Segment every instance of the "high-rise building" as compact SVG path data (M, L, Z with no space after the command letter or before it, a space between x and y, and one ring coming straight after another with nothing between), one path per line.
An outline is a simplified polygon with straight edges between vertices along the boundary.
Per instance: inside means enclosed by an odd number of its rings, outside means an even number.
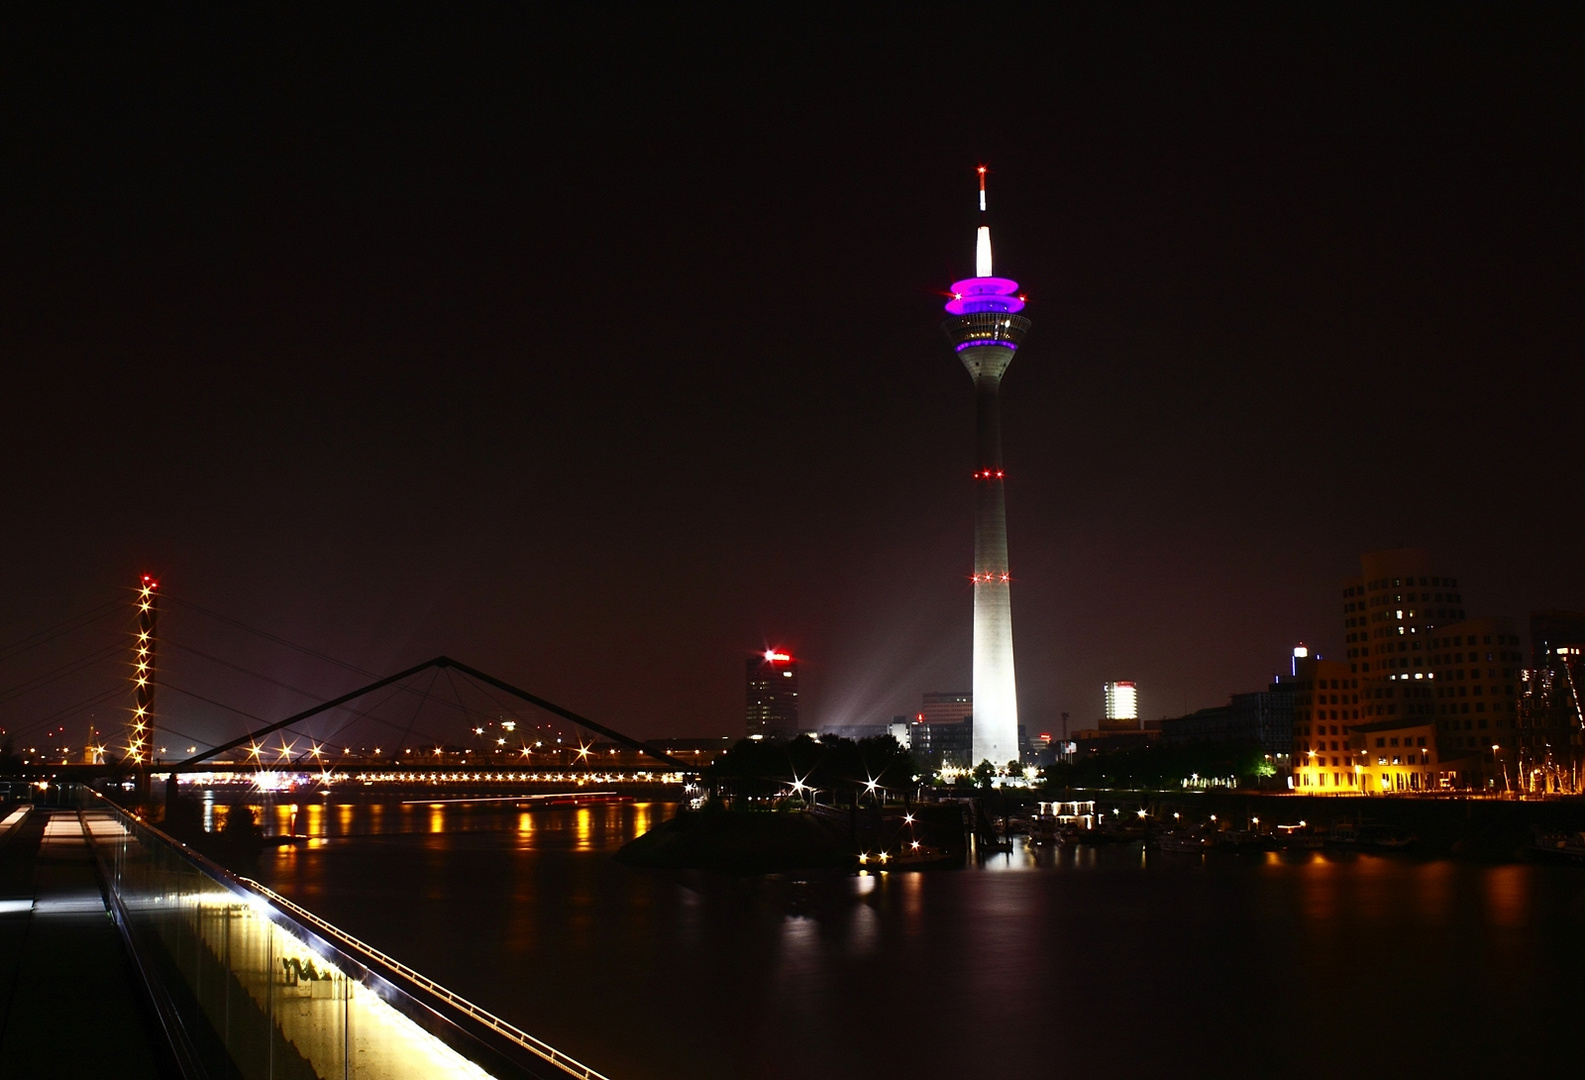
M1437 714L1429 668L1429 636L1438 626L1465 618L1458 580L1437 569L1426 549L1410 548L1367 553L1361 557L1362 575L1343 583L1343 611L1350 673L1359 675L1364 719L1372 721L1388 717L1431 717Z
M1516 773L1524 790L1535 793L1578 791L1581 767L1585 765L1585 718L1580 697L1585 690L1585 613L1553 610L1530 614L1532 668L1521 673L1517 736L1519 761Z
M915 715L909 737L909 744L919 752L921 760L932 766L951 765L966 768L978 762L973 757L973 695L967 691L937 691L923 693L920 709Z
M1353 664L1312 655L1297 656L1297 649L1293 664L1292 729L1292 751L1291 764L1294 789L1307 793L1339 794L1360 792L1362 759L1349 743L1349 731L1361 723L1361 677L1351 672Z
M1436 627L1428 642L1439 754L1449 770L1457 770L1460 786L1498 786L1507 768L1510 785L1517 752L1519 698L1523 683L1524 657L1512 620L1500 616L1461 620Z
M932 767L949 766L968 768L977 763L973 756L974 721L969 717L956 722L944 723L918 722L913 725L910 735L910 745L918 754L922 762Z
M1101 730L1134 729L1139 727L1139 719L1136 684L1130 681L1115 681L1104 683L1104 718L1101 726Z
M1361 557L1361 575L1344 583L1343 608L1349 667L1359 677L1362 721L1376 726L1387 720L1434 723L1436 734L1434 761L1445 786L1496 788L1513 768L1519 673L1523 660L1511 623L1505 619L1468 619L1459 580L1437 567L1426 549L1410 548L1367 553Z
M992 276L990 229L986 219L985 168L981 166L975 276L953 282L943 330L974 382L977 406L977 456L973 476L976 486L975 548L973 577L973 759L1001 764L1019 759L1018 714L1011 622L1010 588L1011 578L1007 548L1004 479L999 416L999 388L1003 376L1032 323L1020 314L1025 302L1014 280Z
M1278 674L1264 690L1233 694L1227 704L1203 709L1183 717L1165 718L1158 722L1162 744L1170 745L1202 743L1240 744L1257 748L1271 764L1273 783L1286 783L1277 775L1298 764L1295 755L1297 689L1302 686L1313 690L1315 681L1307 650L1304 657L1295 657L1294 677ZM1306 674L1302 682L1297 676L1301 670ZM1307 742L1303 746L1308 750L1312 744Z
M1410 548L1373 552L1361 556L1362 575L1345 582L1343 593L1347 652L1351 673L1360 674L1377 689L1384 683L1412 682L1425 677L1425 635L1435 626L1464 619L1463 598L1457 579L1437 570L1426 549Z
M972 719L973 710L973 695L966 691L957 691L945 692L923 692L921 706L916 718L921 722L936 725L961 723Z
M1538 669L1547 668L1555 664L1559 656L1576 658L1585 653L1585 612L1550 610L1530 613L1530 624L1532 667Z
M746 664L747 736L775 740L790 740L799 734L797 661L787 653L774 650L769 650L748 658Z

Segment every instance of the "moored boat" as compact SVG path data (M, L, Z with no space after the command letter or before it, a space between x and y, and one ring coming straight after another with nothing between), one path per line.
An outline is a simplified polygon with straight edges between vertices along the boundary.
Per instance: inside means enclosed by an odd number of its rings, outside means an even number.
M1526 855L1536 860L1585 864L1585 832L1538 834L1534 843L1525 848Z

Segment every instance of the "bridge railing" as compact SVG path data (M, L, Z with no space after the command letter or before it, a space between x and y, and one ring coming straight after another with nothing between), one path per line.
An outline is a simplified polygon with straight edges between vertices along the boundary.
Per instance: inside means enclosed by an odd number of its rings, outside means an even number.
M84 787L80 813L105 879L113 913L148 989L183 1075L189 1078L289 1078L419 1080L442 1077L553 1080L606 1078L257 883L234 875Z

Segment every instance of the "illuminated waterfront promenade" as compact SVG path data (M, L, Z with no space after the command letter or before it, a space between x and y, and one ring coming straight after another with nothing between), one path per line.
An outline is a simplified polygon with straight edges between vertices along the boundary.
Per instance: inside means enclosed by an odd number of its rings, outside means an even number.
M55 946L48 958L23 954L13 962L22 982L24 1008L62 959L70 958L72 979L90 978L93 993L70 993L82 1031L74 1033L59 1024L60 998L52 999L53 1045L40 1045L9 1007L4 1062L8 1069L26 1063L50 1074L156 1076L174 1070L183 1077L378 1077L387 1080L577 1077L602 1080L601 1074L254 881L235 876L93 793L77 788L54 793L81 806L31 809L43 841L37 857L68 865L39 878L34 897L6 900L0 919L26 914ZM114 929L101 918L108 911L132 960L133 978L126 978ZM147 1031L137 999L145 995L159 1017L159 1031ZM117 1030L124 1033L112 1044L89 1034ZM13 828L30 815L24 806L6 823ZM8 876L15 879L18 859L7 859Z

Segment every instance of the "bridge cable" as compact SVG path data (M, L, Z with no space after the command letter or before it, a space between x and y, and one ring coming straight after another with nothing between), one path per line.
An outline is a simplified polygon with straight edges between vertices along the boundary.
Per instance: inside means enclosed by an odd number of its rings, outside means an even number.
M215 656L170 638L163 638L161 644L168 644L219 665L301 695L312 700L321 698L320 693L304 689ZM395 728L397 724L366 711L349 706L344 710L356 717L360 717ZM382 705L397 693L420 693L412 688L403 686L393 689L392 693L380 701ZM349 720L324 737L327 742L351 724L353 720ZM263 718L239 710L232 710L262 723L266 722ZM440 699L438 703L449 709L453 706ZM485 715L464 709L468 715ZM210 704L221 704L211 700Z
M164 594L163 599L193 610L218 621L291 649L369 678L377 678L377 673L354 665L330 655L272 633L257 628L173 595ZM487 715L463 706L461 710L465 715L490 719ZM414 694L422 693L411 686L399 686L396 692ZM309 696L318 696L309 692L281 683L276 684ZM239 668L237 670L271 681L268 677ZM442 699L435 699L447 708L453 707ZM500 706L500 701L487 694ZM189 651L198 651L186 646ZM520 714L512 713L520 719Z
M527 725L528 721L521 714L492 694L486 686L476 686L475 688L499 708L513 717L515 721ZM526 748L526 736L523 740Z
M199 700L261 723L268 723L265 718L238 708L199 694L167 682L161 682L162 687L183 695ZM385 719L380 716L348 709L356 715L394 729L399 726L396 722ZM316 735L289 726L280 729L314 740ZM336 735L353 721L349 721L340 728L319 740L324 745L331 743ZM394 691L376 703L375 709L391 700L395 695ZM203 745L205 741L186 736L199 745ZM242 741L248 741L246 735Z
M376 673L363 669L334 657L268 632L256 628L175 596L166 595L162 598L236 628L366 677L373 678L377 677Z
M16 685L0 692L0 704L6 703L21 697L41 687L82 670L106 659L125 648L123 644L114 644L77 658L32 679Z
M511 714L516 721L522 722L523 718L515 711L490 694L487 689L481 686L474 686L504 712ZM451 669L447 668L447 678L460 705L462 700L460 693L452 676ZM491 750L487 744L481 747L482 751L487 753ZM485 714L475 712L474 715L482 716Z
M323 652L260 629L178 597L166 594L164 599L198 612L203 615L288 648L367 677L374 678L376 673L346 662ZM241 671L311 697L318 695L236 666ZM458 702L460 710L465 716L491 719L487 715L462 705ZM421 694L416 688L409 686L397 686L396 693ZM227 662L200 652L199 654L220 663L235 667ZM521 721L522 716L507 707L506 711ZM437 703L449 709L452 704L436 698ZM484 691L498 705L503 705L498 699ZM190 646L182 646L189 651L199 652Z
M384 678L265 727L249 736L241 737L173 764L173 768L187 767L278 730L290 727L313 716L329 711L357 698L400 682L431 667L452 667L478 682L486 683L586 729L678 768L692 771L691 765L653 748L648 745L496 678L443 655Z
M310 699L320 699L321 693L316 691L310 691L205 652L165 636L161 644L169 644L219 665L301 695ZM421 694L421 692L409 686L400 686L393 693ZM464 706L460 710L468 716L486 717L486 714L468 709ZM349 712L375 720L379 718L349 707ZM450 703L437 698L437 703L448 709L453 707Z
M343 711L351 714L354 718L358 717L365 718L380 724L394 728L395 723L377 715L376 711L392 700L405 688L395 687L371 707L367 712L346 707ZM339 735L354 723L355 719L349 718L325 736L324 743L329 744Z
M598 735L679 768L692 771L695 767L656 749L641 741L598 723L478 670L446 657L440 657L440 661L478 682L486 683Z
M256 732L214 747L209 750L176 763L177 768L196 764L219 753L223 753L277 730L290 727L306 719L332 710L360 697L404 680L444 661L444 657L419 664L365 686L266 726Z
M66 620L0 647L0 663L65 635L86 627L113 613L121 607L121 601L116 600ZM80 623L56 633L50 633L70 623ZM37 641L31 641L43 635L52 635Z
M427 703L436 681L441 673L441 669L437 668L433 671L422 697L410 717L407 727L402 736L397 748L399 750L404 748L413 727L423 707Z
M69 718L86 709L94 707L126 692L124 685L119 684L114 688L60 709L46 716L24 723L9 731L10 737L15 738L33 730L43 724L48 724L58 719Z

